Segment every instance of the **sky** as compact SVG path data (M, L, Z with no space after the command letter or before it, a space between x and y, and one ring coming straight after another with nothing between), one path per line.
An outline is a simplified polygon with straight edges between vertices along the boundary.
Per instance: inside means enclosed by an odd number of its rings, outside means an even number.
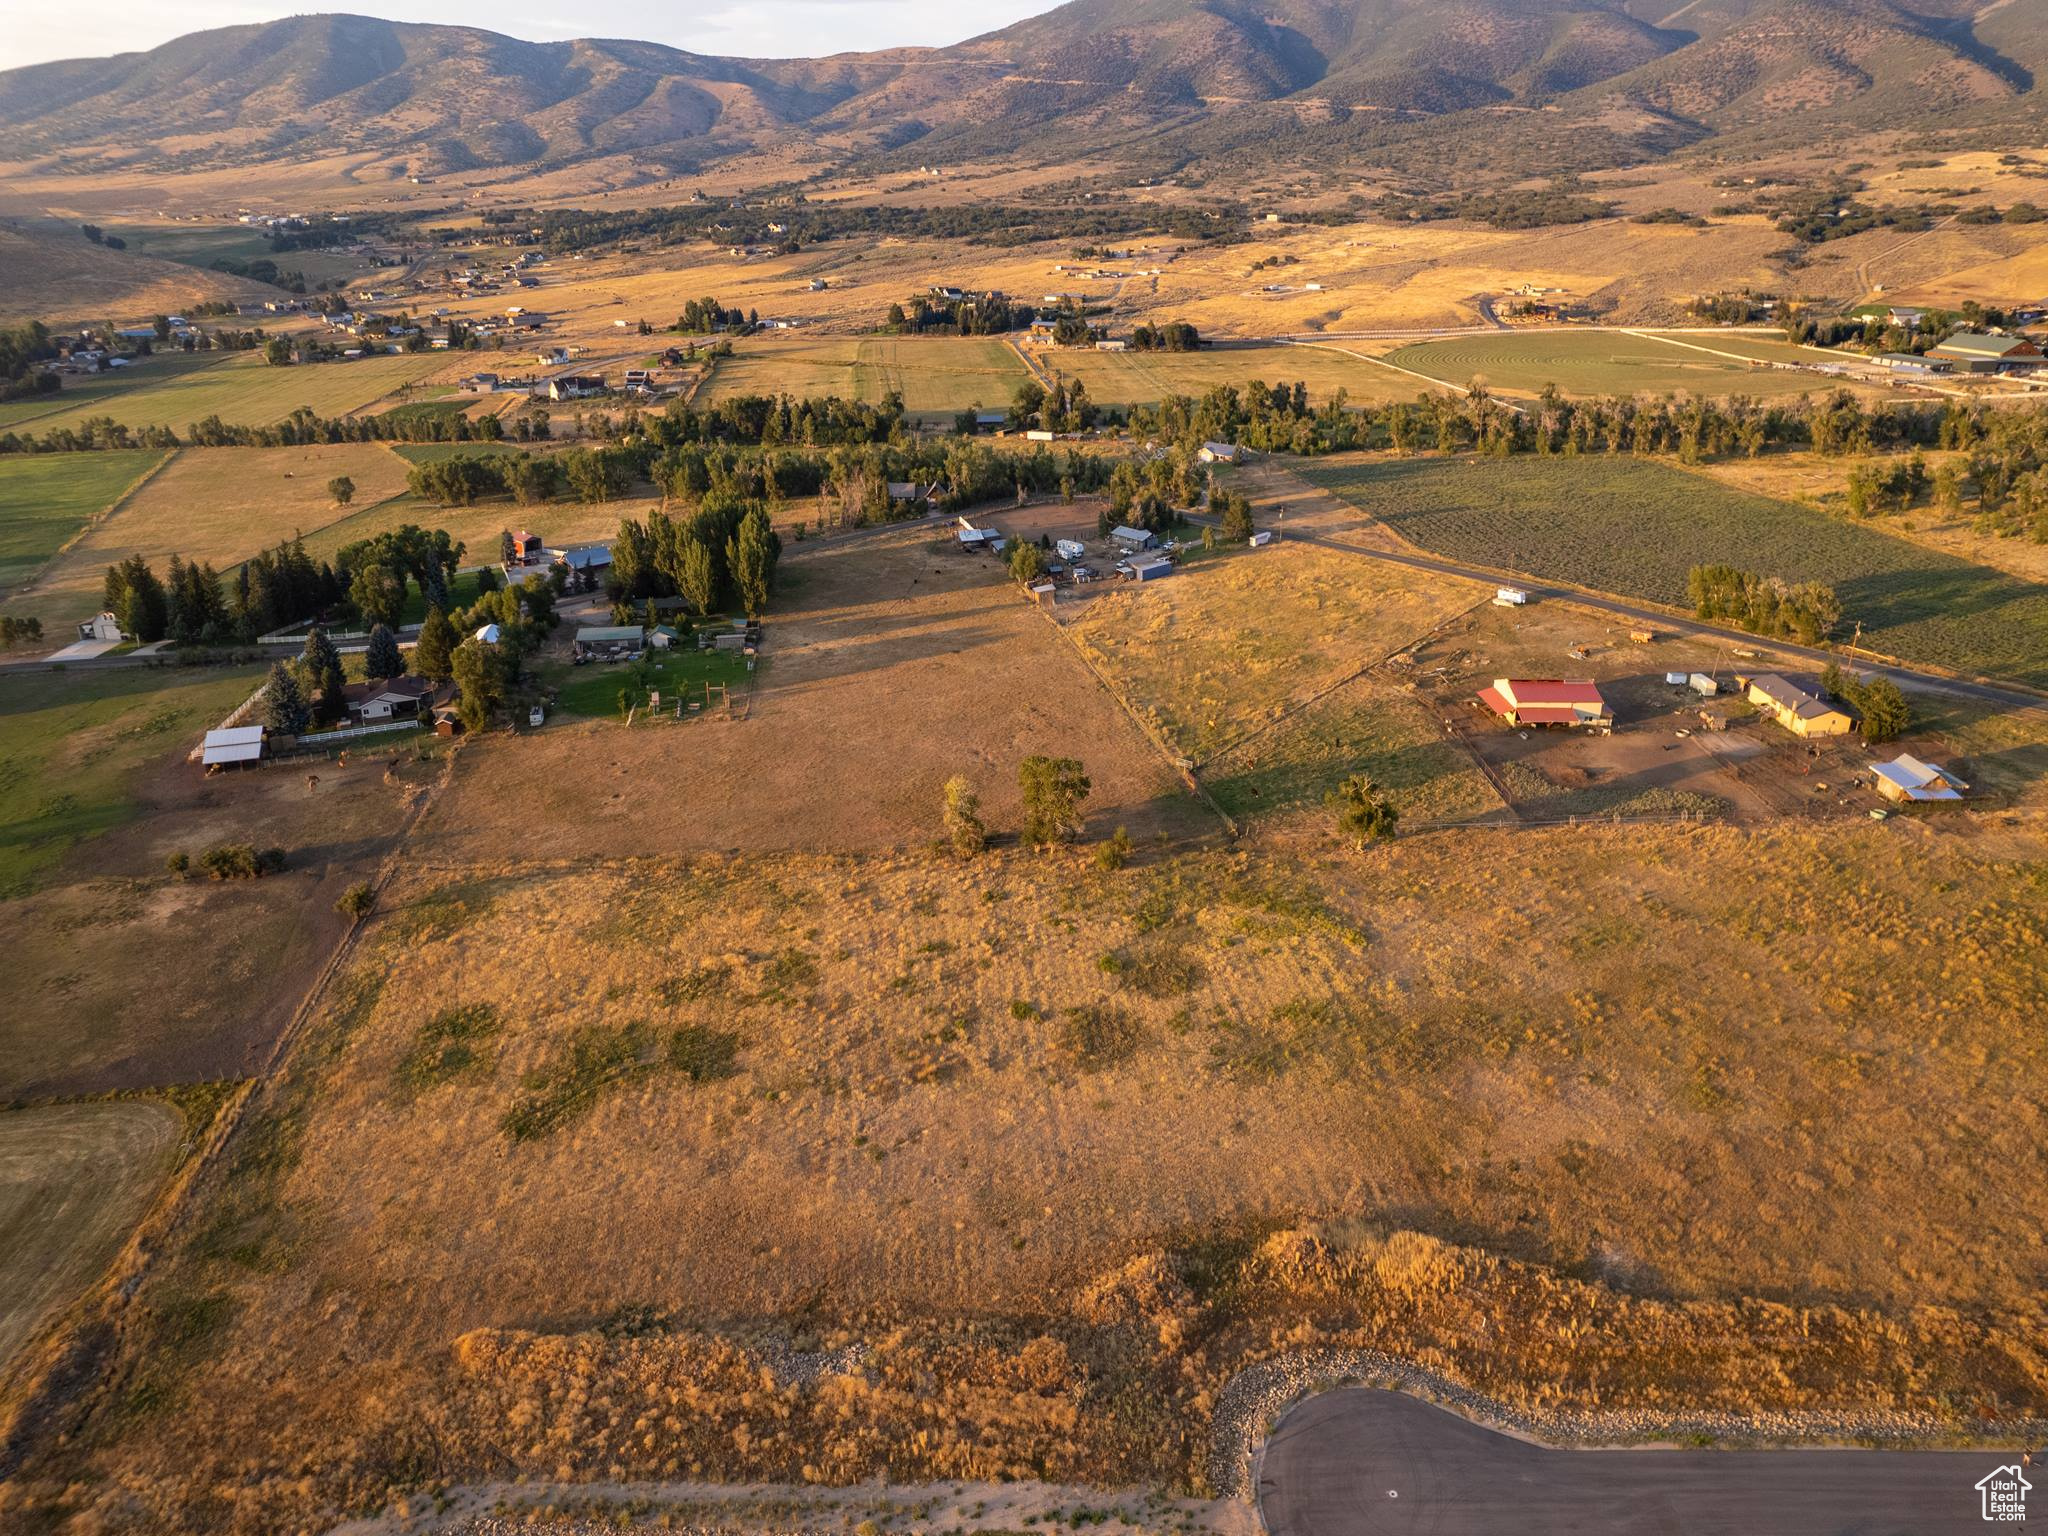
M700 0L686 10L667 0L385 0L371 7L337 1L331 9L361 11L395 20L465 24L542 42L584 37L632 38L662 43L701 53L754 57L798 57L896 46L953 43L1051 8L1057 0L978 0L965 5L944 0ZM307 8L249 0L182 0L174 6L135 0L0 0L0 69L49 60L146 50L183 33L304 13Z

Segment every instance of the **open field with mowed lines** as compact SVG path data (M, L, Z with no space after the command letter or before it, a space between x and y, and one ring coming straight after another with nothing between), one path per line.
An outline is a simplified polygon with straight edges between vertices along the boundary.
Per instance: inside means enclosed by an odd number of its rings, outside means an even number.
M1038 348L1036 354L1050 373L1081 381L1099 404L1146 405L1176 394L1199 396L1216 387L1305 382L1313 401L1323 403L1343 390L1353 404L1375 404L1411 399L1428 388L1425 383L1328 345L1221 345L1183 353L1113 353L1079 349Z
M13 421L13 429L38 435L61 427L77 427L88 418L105 417L132 429L164 425L182 435L193 424L215 415L231 426L262 426L282 420L302 405L325 417L347 415L443 371L461 372L464 366L441 353L376 356L347 361L272 367L257 352L218 355L201 364L170 369L118 391L92 394L91 398L58 410Z
M25 615L37 611L34 603L23 605L16 598L17 589L55 557L63 546L166 458L163 450L120 450L101 453L0 457L0 602L9 611Z
M1499 333L1451 338L1399 347L1386 353L1387 360L1460 388L1478 378L1497 391L1533 396L1552 383L1569 396L1598 396L1686 392L1703 395L1745 394L1768 397L1821 393L1844 386L1842 380L1785 370L1758 368L1648 336L1596 331L1561 330ZM1703 345L1715 345L1715 337L1691 338Z
M798 398L835 396L875 403L892 391L901 393L906 410L914 416L950 419L953 414L977 403L988 409L1004 408L1027 374L1018 354L1000 338L849 337L809 336L788 340L771 336L742 339L734 357L717 360L710 378L694 398L701 405L740 395L787 395Z
M0 1372L41 1325L103 1270L149 1204L183 1128L179 1112L162 1103L128 1100L43 1106L0 1112Z
M1687 572L1698 563L1726 563L1793 581L1818 580L1833 584L1843 605L1845 636L1858 621L1870 649L1953 669L2036 684L2048 683L2048 589L1795 504L1735 490L1673 468L1633 459L1562 457L1542 459L1337 459L1302 462L1300 476L1335 492L1424 549L1456 559L1687 608Z

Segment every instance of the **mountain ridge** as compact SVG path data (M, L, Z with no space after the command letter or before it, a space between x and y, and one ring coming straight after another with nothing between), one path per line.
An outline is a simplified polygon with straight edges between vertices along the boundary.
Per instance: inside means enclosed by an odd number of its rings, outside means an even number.
M196 32L147 51L0 72L0 157L57 169L208 169L363 152L416 174L565 165L624 153L676 172L744 151L796 146L832 161L1001 153L1034 142L1074 158L1146 141L1170 155L1178 144L1228 143L1271 122L1279 133L1337 125L1353 143L1490 110L1539 108L1559 121L1509 129L1509 138L1568 125L1587 134L1589 156L1609 160L1660 155L1679 142L1786 131L1787 124L1911 127L2034 106L2036 68L2048 64L2048 34L2032 0L1788 0L1700 0L1659 17L1641 0L1074 0L1052 11L954 45L773 60L707 55L633 38L534 43L482 29L330 13Z

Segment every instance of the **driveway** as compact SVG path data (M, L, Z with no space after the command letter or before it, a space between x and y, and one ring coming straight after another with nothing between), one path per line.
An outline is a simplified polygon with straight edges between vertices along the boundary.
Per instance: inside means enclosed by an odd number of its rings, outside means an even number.
M1310 1398L1283 1417L1265 1451L1259 1482L1259 1510L1271 1536L1547 1536L1551 1533L1611 1533L1615 1536L1942 1536L1986 1529L1977 1482L2019 1462L2018 1453L1837 1450L1553 1450L1493 1431L1402 1393L1351 1387ZM2038 1462L2023 1474L2042 1489L2032 1497L2048 1511L2048 1483Z

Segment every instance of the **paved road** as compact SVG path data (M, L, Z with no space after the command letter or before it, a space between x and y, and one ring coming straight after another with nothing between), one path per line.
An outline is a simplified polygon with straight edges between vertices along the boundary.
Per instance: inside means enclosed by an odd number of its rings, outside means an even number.
M1605 1536L1948 1536L1999 1529L1981 1518L1978 1479L2018 1461L2017 1453L1835 1450L1731 1451L1549 1449L1500 1434L1401 1393L1352 1387L1312 1398L1284 1416L1264 1452L1258 1506L1270 1536ZM2025 1474L2048 1502L2048 1484L2038 1460Z
M1284 539L1316 545L1336 552L1490 584L1508 581L1534 598L1562 601L1644 623L1654 628L1728 641L1740 646L1799 656L1819 667L1842 660L1851 653L1808 647L1677 616L1666 610L1572 588L1550 587L1527 575L1467 565L1429 555L1369 547L1289 526L1280 533ZM2040 708L2048 704L2048 696L2020 687L1962 679L1856 657L1858 668L1921 689L2008 707ZM1332 494L1292 476L1300 491L1303 504ZM1359 510L1335 497L1338 506L1354 514ZM1201 524L1212 520L1197 515L1189 520Z

